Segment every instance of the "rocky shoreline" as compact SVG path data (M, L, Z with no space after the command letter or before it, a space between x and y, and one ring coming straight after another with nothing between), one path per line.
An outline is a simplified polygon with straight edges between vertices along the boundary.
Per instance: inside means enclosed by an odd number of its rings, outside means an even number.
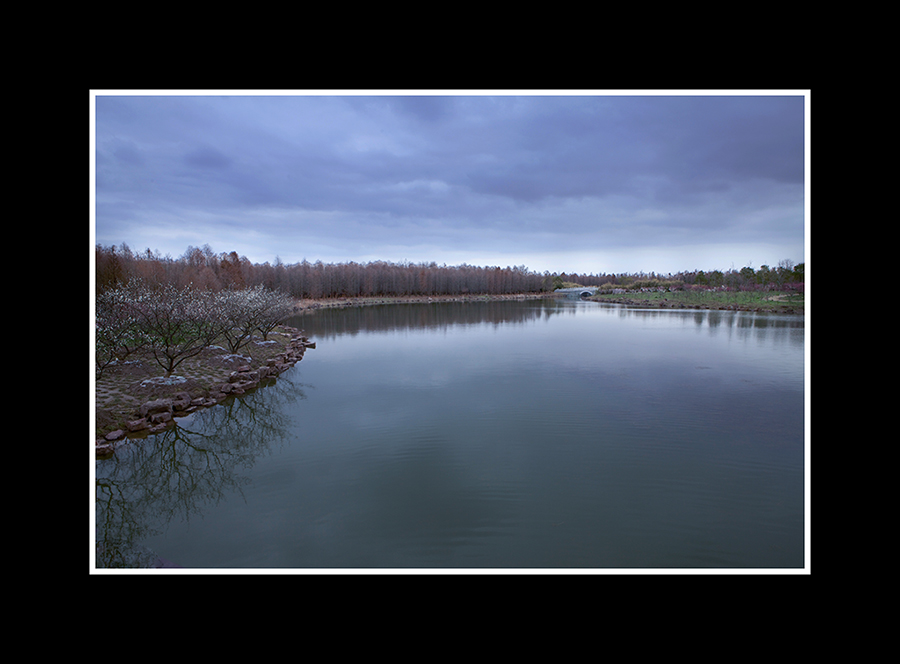
M271 383L276 377L302 360L306 350L317 346L301 330L283 325L272 332L273 340L251 342L254 347L246 351L247 355L224 354L219 346L208 349L194 362L187 363L177 376L166 378L159 375L146 358L134 360L106 370L103 378L96 380L96 433L95 454L100 459L112 454L117 446L129 439L138 438L173 427L176 418L186 416L201 408L214 406L230 398Z

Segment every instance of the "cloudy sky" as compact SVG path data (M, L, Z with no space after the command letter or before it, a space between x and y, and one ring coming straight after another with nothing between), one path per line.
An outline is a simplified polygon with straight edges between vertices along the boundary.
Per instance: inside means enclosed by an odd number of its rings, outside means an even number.
M724 269L805 262L806 118L809 100L806 92L710 93L499 92L294 93L94 91L94 243L155 250L178 258L190 246L209 245L217 253L235 251L254 262L366 262L375 260L528 267L534 271L608 273Z

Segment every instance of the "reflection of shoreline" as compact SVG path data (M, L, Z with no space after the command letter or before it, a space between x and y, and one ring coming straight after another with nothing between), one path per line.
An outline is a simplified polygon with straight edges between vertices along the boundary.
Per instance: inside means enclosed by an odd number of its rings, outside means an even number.
M784 314L801 315L805 313L802 304L798 306L780 305L776 303L770 303L766 306L761 306L750 304L741 304L725 302L715 302L697 303L663 299L605 298L601 294L587 299L602 305L615 305L627 307L636 307L653 309L719 311L739 311L772 314Z
M805 321L802 314L787 315L783 311L774 316L770 311L740 310L721 308L662 307L631 306L558 297L529 298L516 300L510 297L484 301L451 299L432 302L433 306L411 300L400 302L369 302L364 306L355 306L351 303L305 310L288 319L287 324L302 329L315 338L323 340L346 334L355 335L364 332L407 330L426 328L448 330L457 326L489 323L494 325L521 324L531 321L573 311L573 306L579 304L622 317L654 317L680 314L688 317L699 327L768 328L772 327L803 328ZM413 302L417 306L396 306Z
M544 299L555 297L552 293L521 293L517 294L502 294L488 295L482 294L460 295L434 295L430 296L406 295L311 299L301 299L295 301L297 313L301 313L322 308L339 308L389 304L447 302L477 302Z
M619 318L655 319L664 320L668 317L677 316L682 320L689 321L699 330L704 329L711 337L719 334L734 335L740 338L753 337L760 341L767 338L774 338L788 339L791 344L803 345L805 341L805 319L802 314L788 315L774 315L770 312L716 309L703 310L699 309L673 308L667 309L655 307L644 308L621 306L603 306L602 310Z
M496 296L492 299L477 299L447 298L430 302L421 302L415 299L394 302L388 301L369 302L359 306L348 304L341 306L308 309L287 320L286 324L302 328L311 336L319 340L345 334L355 335L363 331L390 331L426 328L449 329L460 325L493 324L518 324L566 311L576 301L558 297L534 297ZM399 306L413 303L416 306Z

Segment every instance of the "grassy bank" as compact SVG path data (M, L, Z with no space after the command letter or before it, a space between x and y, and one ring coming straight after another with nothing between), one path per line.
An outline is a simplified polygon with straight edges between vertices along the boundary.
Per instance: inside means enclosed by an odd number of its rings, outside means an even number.
M803 314L805 302L804 293L788 292L766 292L744 291L682 290L684 291L659 292L599 293L589 299L598 302L660 308L718 309Z

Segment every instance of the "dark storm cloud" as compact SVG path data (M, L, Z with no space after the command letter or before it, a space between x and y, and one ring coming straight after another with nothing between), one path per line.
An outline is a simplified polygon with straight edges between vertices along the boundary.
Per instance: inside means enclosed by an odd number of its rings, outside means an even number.
M603 196L614 193L643 194L642 184L652 178L662 182L653 192L670 199L699 190L720 191L737 182L758 178L778 182L802 183L803 171L802 99L752 100L723 98L617 98L601 103L582 97L555 99L509 129L518 137L501 168L481 171L475 179L483 190L524 200L538 200L550 196Z
M773 245L795 253L803 247L804 96L613 96L595 95L503 96L414 94L398 96L98 96L96 102L97 241L157 246L193 243L243 251L254 260L299 259L312 247L326 260L360 260L359 252L393 261L405 249L458 256L509 256L509 264L522 264L513 254L534 257L549 248L564 250L576 235L580 251L652 250L707 244ZM139 235L131 221L144 222ZM159 242L150 241L155 223Z

